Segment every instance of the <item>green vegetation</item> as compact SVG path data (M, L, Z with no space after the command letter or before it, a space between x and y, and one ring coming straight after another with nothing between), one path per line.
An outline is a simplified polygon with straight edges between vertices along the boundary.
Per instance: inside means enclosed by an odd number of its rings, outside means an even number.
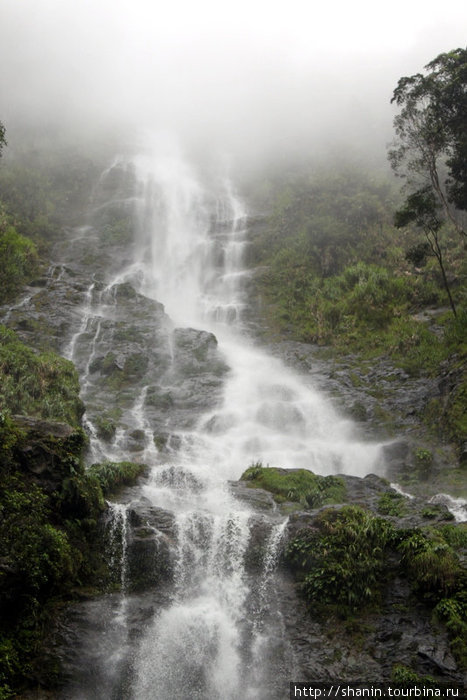
M434 621L444 624L450 636L452 650L462 668L467 668L467 570L463 561L467 547L467 524L446 524L408 529L398 529L396 525L357 506L345 506L341 508L327 508L317 514L310 525L298 531L285 550L285 561L294 573L303 594L311 609L326 616L335 614L350 619L357 609L364 615L365 606L374 611L383 599L385 589L396 576L408 578L414 596L431 610ZM388 499L380 498L379 510L389 510Z
M410 668L402 664L395 664L392 670L391 678L391 682L395 685L404 687L407 686L411 687L416 686L421 686L428 687L431 685L436 685L436 681L430 676L421 676Z
M377 598L384 578L386 549L394 541L395 531L391 524L384 519L375 517L360 507L352 506L344 506L341 510L329 509L321 512L314 520L313 527L303 531L289 544L286 554L287 560L296 571L300 572L301 587L308 602L320 606L337 606L338 611L345 614Z
M104 586L108 575L100 544L97 520L104 507L104 501L98 481L86 474L81 460L86 441L83 431L58 424L29 419L17 423L5 412L0 412L0 614L2 621L0 640L0 688L4 698L12 696L13 690L43 680L52 685L59 668L43 665L40 656L41 642L49 627L56 605L73 595L73 590L83 584Z
M80 220L88 204L92 186L99 171L95 163L78 152L76 147L60 148L51 143L48 150L28 146L26 138L23 146L9 147L7 156L2 162L0 170L0 183L1 201L9 223L14 226L18 234L34 241L41 255L47 255L52 243L59 239L64 222L69 225L74 223L74 217L80 216Z
M0 204L0 276L2 280L0 291L0 303L4 303L14 297L31 278L37 273L39 264L38 259L37 249L34 243L17 232L14 226L10 224L6 215Z
M147 470L147 465L139 463L125 462L106 462L98 464L93 464L88 471L88 475L95 478L98 482L105 496L115 492L124 486L134 484L138 477L144 474Z
M99 228L101 238L104 243L109 246L113 246L121 244L128 244L133 240L134 232L134 223L131 216L127 214L125 215L117 208L105 207L96 217L95 225Z
M2 406L14 414L21 414L62 421L75 426L79 425L84 408L79 396L79 385L77 373L71 362L51 352L39 354L19 340L15 333L0 325L0 401Z
M401 565L418 597L422 599L433 608L434 619L444 623L450 635L452 650L458 662L463 668L467 668L467 571L459 556L460 552L465 550L467 543L467 531L464 523L459 526L445 525L439 528L430 528L409 532L402 539L399 545L399 550L402 554Z
M446 307L449 302L440 268L429 246L420 243L419 229L413 221L400 230L394 226L393 219L401 200L389 175L340 165L333 170L284 172L269 182L257 204L258 208L270 213L253 221L248 263L256 270L254 281L259 313L263 320L263 333L269 338L284 338L327 346L326 355L337 358L352 355L357 363L385 357L412 376L439 376L440 365L456 379L448 394L427 404L423 418L444 438L460 447L467 441L467 319L466 292L467 266L463 239L450 221L444 222L439 234L444 266L450 281L457 318Z
M84 407L79 397L78 376L72 363L51 352L40 352L24 344L13 331L0 325L0 615L2 622L0 637L0 698L9 698L31 685L46 684L49 688L58 680L60 671L56 662L42 657L42 644L64 601L72 598L80 587L106 588L111 578L103 555L98 520L106 505L97 477L86 473L82 458L88 441L80 426ZM10 302L41 269L41 260L61 231L62 221L71 221L71 200L78 205L89 192L92 180L84 176L83 162L51 154L46 159L25 149L24 153L8 154L0 169L0 275L2 279L0 303ZM5 142L5 130L0 123L0 151Z
M346 489L343 480L336 476L329 476L325 477L314 474L310 471L304 469L288 470L276 468L263 467L260 463L252 465L242 474L241 479L246 481L251 488L262 488L271 492L277 503L296 502L306 508L316 508L322 505L341 503L345 500Z
M391 224L396 201L389 182L382 178L379 184L365 175L344 170L328 177L298 174L284 182L277 181L269 202L273 211L262 228L257 230L250 252L250 262L258 268L256 279L257 292L263 300L262 311L271 330L302 341L333 345L340 352L358 351L369 357L386 352L398 363L405 363L415 371L435 370L447 354L444 342L431 332L425 323L412 317L417 311L444 304L442 283L432 260L417 268L406 258L416 241L416 231L397 232ZM439 319L446 329L448 344L458 346L463 341L463 325L448 319ZM464 275L462 245L454 238L448 256L455 274Z
M115 435L116 431L116 424L109 415L101 414L94 419L94 425L95 425L98 437L102 440L110 442Z
M398 493L394 493L388 491L380 496L377 508L378 512L382 515L396 516L398 517L402 516L406 512L405 503L406 500L404 496Z
M396 212L395 223L398 228L404 228L413 223L425 236L424 244L437 261L448 300L454 316L458 313L452 293L446 266L446 240L443 230L448 225L465 241L467 233L464 229L460 210L467 210L467 172L465 165L467 150L465 135L465 122L467 118L467 102L465 98L467 83L467 49L457 49L440 55L426 66L426 75L419 73L413 76L400 78L392 99L402 111L393 119L397 140L389 155L390 162L396 173L407 179L403 190L408 194L401 208Z
M447 511L446 507L438 504L431 504L423 508L421 512L422 517L431 520L437 519L450 520L455 520L454 516L451 512Z
M416 269L406 260L405 251L416 241L415 233L398 234L391 223L396 199L386 178L376 185L374 179L343 169L341 173L318 177L303 173L294 176L293 184L278 181L270 205L273 209L264 228L258 231L253 241L249 260L259 268L256 281L257 289L263 300L263 312L272 329L304 341L333 345L340 350L387 351L402 358L407 350L397 340L405 326L408 338L425 331L425 324L412 320L413 313L428 306L442 304L443 297L436 271L432 264ZM413 338L411 346L416 346L422 341ZM282 197L283 187L287 193L287 198Z

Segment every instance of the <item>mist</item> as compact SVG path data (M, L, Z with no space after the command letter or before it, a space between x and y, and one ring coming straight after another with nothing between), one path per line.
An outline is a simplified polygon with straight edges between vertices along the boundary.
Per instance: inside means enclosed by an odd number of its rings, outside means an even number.
M125 145L136 144L147 131L168 134L196 153L221 151L240 163L308 156L349 147L356 152L385 154L385 146L392 137L393 109L389 100L399 77L420 71L425 64L440 53L464 45L467 34L467 9L463 0L396 2L383 6L363 0L351 4L341 1L316 5L299 0L286 3L242 0L232 5L206 0L195 3L179 0L162 5L148 0L2 0L0 7L0 120L5 124L10 145L14 146L15 130L20 126L78 135L113 134Z

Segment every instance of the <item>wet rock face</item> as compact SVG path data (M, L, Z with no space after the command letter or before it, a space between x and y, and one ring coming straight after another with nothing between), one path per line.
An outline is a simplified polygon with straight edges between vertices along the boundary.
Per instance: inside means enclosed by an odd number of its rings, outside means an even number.
M274 500L271 493L262 489L250 488L248 486L245 482L239 481L235 482L230 482L229 485L230 490L234 497L248 504L254 509L258 511L267 511L272 512L277 510L277 505Z
M448 630L434 620L431 606L417 592L401 564L401 555L396 546L390 546L384 560L384 572L380 581L380 589L372 605L361 605L353 616L347 617L335 606L325 607L308 602L301 587L303 574L301 567L296 571L285 553L290 544L300 537L306 543L307 535L324 536L330 532L323 529L323 515L341 511L349 505L363 508L370 517L385 518L390 526L403 535L425 527L452 523L452 516L445 507L435 512L432 505L421 499L409 499L395 492L386 480L371 474L363 478L341 475L345 485L345 503L300 511L290 514L281 545L282 560L274 579L274 614L282 625L282 642L293 661L294 679L302 681L362 681L373 682L390 680L397 665L407 666L422 677L428 675L445 681L462 682L465 676L453 655ZM271 493L258 488L249 488L246 482L233 482L230 486L232 493L246 502L260 514L270 503ZM264 544L263 526L259 520L252 529L250 570L254 571L255 556ZM406 454L405 445L394 445L394 458L400 459ZM332 544L329 540L326 557L332 557ZM462 567L463 563L462 550L458 556ZM266 509L267 518L275 511Z
M51 645L51 653L59 660L61 667L63 688L56 691L52 696L57 700L68 700L72 698L82 698L88 700L103 700L103 698L119 698L119 700L131 700L134 681L130 666L130 661L148 624L153 618L157 610L161 609L170 602L170 587L161 586L149 593L141 593L127 596L125 600L126 625L122 624L122 600L118 594L110 594L87 600L68 607L57 621L55 633Z
M222 376L228 369L218 352L218 345L216 337L211 333L202 330L198 330L190 328L176 328L173 334L174 353L173 362L173 371L183 376L197 376L201 374L219 375Z
M320 359L318 346L288 340L271 346L273 353L285 360L288 365L312 375L316 381L316 385L339 398L339 402L361 426L362 430L369 429L369 434L374 436L376 430L386 437L396 431L400 433L422 429L421 417L428 401L441 395L444 387L434 378L409 376L403 369L395 367L384 357L374 360L362 361L356 356L351 355L332 361Z
M444 491L452 492L451 472L458 467L463 468L467 465L467 452L463 444L449 444L439 431L438 437L430 424L440 423L439 427L444 429L446 405L462 384L462 374L460 370L449 370L441 364L438 377L413 376L396 367L385 357L368 360L352 355L331 359L323 359L320 348L305 343L285 341L270 346L272 353L284 360L287 364L312 377L317 388L334 397L339 410L346 414L354 421L359 432L371 440L377 437L389 443L384 449L386 476L392 481L409 485L407 490L422 493ZM432 455L431 464L421 463L416 453L430 451Z
M125 448L129 453L142 452L148 440L138 440L132 433L140 427L135 419L134 409L139 399L144 406L148 424L156 436L163 433L169 412L174 430L189 428L197 419L197 411L212 409L219 400L223 381L228 368L218 348L216 338L212 333L190 328L174 329L161 304L137 292L130 282L118 283L109 287L94 273L94 282L77 267L61 266L58 278L55 266L40 288L31 288L27 297L15 308L8 312L7 324L16 329L23 340L41 349L51 348L73 359L82 378L82 397L86 405L87 417L95 426L98 436L111 444L120 427L127 435Z
M156 588L172 581L176 552L176 527L174 515L169 511L152 505L148 499L143 498L128 505L123 520L122 511L118 511L119 522L115 523L115 517L110 509L107 515L107 523L106 528L109 554L112 561L114 572L127 593L139 592ZM116 538L122 541L116 543Z
M343 679L350 682L376 682L391 679L394 666L399 664L411 667L421 676L427 675L447 681L462 682L462 675L452 655L447 634L431 622L431 613L413 598L405 580L394 579L384 592L384 597L378 614L370 613L350 624L336 616L324 620L314 615L298 592L292 579L285 571L276 577L277 604L285 627L285 633L291 647L295 664L295 676L297 680L306 681L322 680L332 682Z

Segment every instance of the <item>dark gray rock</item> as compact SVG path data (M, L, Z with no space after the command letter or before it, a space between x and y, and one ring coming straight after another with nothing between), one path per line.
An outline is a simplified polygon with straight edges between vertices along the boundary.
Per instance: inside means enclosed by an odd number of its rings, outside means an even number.
M467 468L467 442L464 442L462 446L460 451L459 460L460 466L463 468Z
M198 376L204 373L218 377L224 375L228 368L219 352L217 340L214 334L205 331L188 328L176 328L173 333L173 341L174 345L173 356L173 371L184 376Z
M241 481L229 481L229 490L235 497L251 506L255 510L272 512L277 511L277 505L275 502L271 493L262 489L248 487L247 482Z
M126 558L126 585L128 591L140 591L155 588L163 583L171 581L173 575L174 549L176 538L175 520L172 513L161 508L155 507L146 498L132 503L128 511L128 524Z
M142 498L136 502L132 502L128 512L129 525L136 528L146 526L150 527L168 536L172 542L176 538L175 516L171 512L155 506L146 498Z

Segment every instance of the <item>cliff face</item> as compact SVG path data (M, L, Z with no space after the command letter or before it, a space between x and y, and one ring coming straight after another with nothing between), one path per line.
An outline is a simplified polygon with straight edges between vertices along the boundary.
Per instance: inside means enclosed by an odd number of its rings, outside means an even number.
M462 404L461 377L447 368L440 381L410 376L384 358L359 363L355 356L335 363L317 355L316 348L302 343L285 342L271 349L301 374L336 399L353 418L354 432L387 440L376 468L418 496L408 499L375 475L359 478L339 474L339 453L333 476L322 477L303 470L268 470L257 464L226 489L248 510L225 514L222 489L207 493L202 471L192 469L200 442L205 446L226 434L235 411L218 411L231 370L213 333L197 328L175 328L161 304L143 293L139 267L132 263L136 233L125 203L138 195L132 173L118 168L117 189L98 193L87 225L66 231L54 250L56 262L30 285L10 308L3 308L3 319L30 347L2 328L1 364L5 410L1 415L1 496L0 605L6 620L0 681L5 690L39 684L53 697L132 698L148 634L186 589L199 593L209 575L210 595L236 586L228 649L238 654L238 666L251 676L259 672L272 698L282 698L292 673L295 680L393 680L411 676L465 681L467 624L465 559L467 543L465 525L455 523L447 507L426 500L446 485L465 488L465 474L450 450L428 435L419 418L425 409ZM286 421L298 442L307 440L309 428L290 390L276 374L262 389L255 425L266 429L271 443ZM218 659L218 628L210 629L212 607L193 625L190 649L195 658ZM154 634L145 673L154 674L153 647L163 660L169 636L175 650L169 675L183 675L170 618L163 635ZM225 221L213 235L216 260L209 272L218 274L230 223ZM186 662L201 689L209 686L209 673L190 659ZM218 482L227 448L222 442L213 471ZM219 606L215 609L224 624L229 612ZM157 489L162 494L157 504L150 498ZM81 384L72 363L53 353L73 358ZM103 500L121 488L111 504ZM248 435L253 452L257 435ZM182 270L188 275L193 255ZM319 405L312 419L320 422Z
M82 430L63 423L24 416L12 416L2 412L0 428L2 440L0 450L0 612L2 620L0 676L3 695L9 698L9 690L43 683L47 687L57 681L59 670L55 659L44 652L42 645L61 602L73 596L73 590L84 585L100 587L109 579L102 553L98 522L105 506L98 481L87 476L82 462L86 439Z
M269 494L257 488L258 481L274 483L273 495L282 511L291 512L284 537L281 561L275 579L273 608L284 624L284 638L292 651L296 679L307 681L344 679L355 681L392 681L409 672L421 679L427 676L440 680L465 683L467 658L465 597L467 590L467 528L465 523L457 523L445 506L404 496L392 489L384 479L371 475L361 479L341 474L343 490L339 495L339 504L311 508L308 504L316 493L314 485L288 502L283 493L294 493L294 472L257 468L255 475L248 469L241 484L240 495L254 504ZM320 493L326 498L332 492L323 487ZM281 477L281 489L276 488Z

